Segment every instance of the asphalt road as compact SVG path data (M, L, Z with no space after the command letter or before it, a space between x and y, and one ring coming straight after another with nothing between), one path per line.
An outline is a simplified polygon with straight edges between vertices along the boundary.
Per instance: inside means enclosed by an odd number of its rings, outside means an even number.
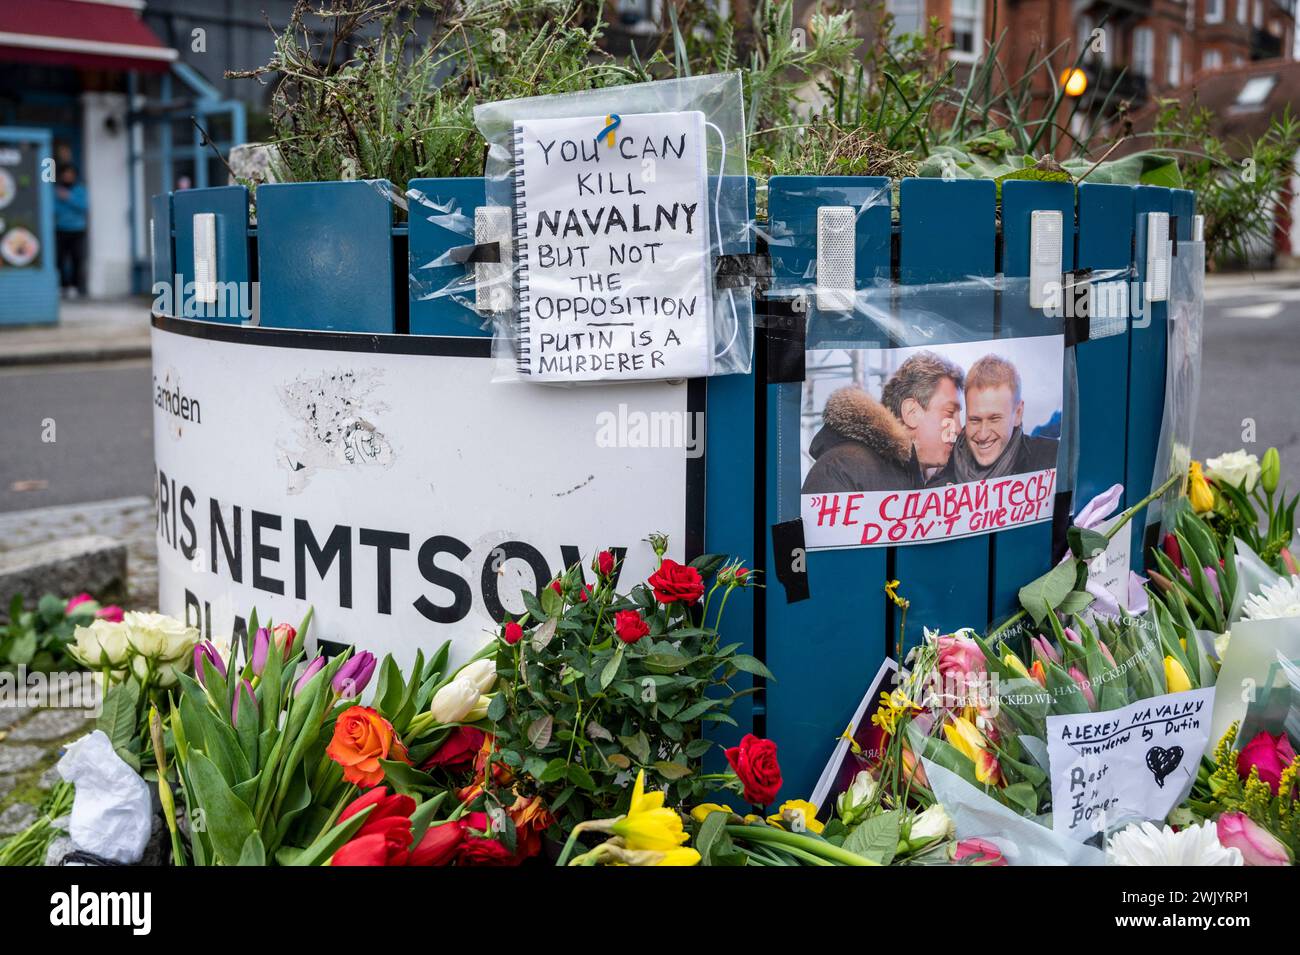
M146 359L116 363L0 368L0 512L152 494L153 443L150 395L151 367Z
M145 361L0 369L0 512L152 494L152 426L149 364ZM1202 379L1193 453L1200 458L1243 447L1261 455L1268 446L1277 445L1292 474L1300 474L1300 385L1295 369L1300 362L1300 274L1261 274L1253 279L1243 276L1208 283L1204 329ZM44 441L46 418L55 422L54 442ZM1254 443L1243 440L1250 421L1254 423Z

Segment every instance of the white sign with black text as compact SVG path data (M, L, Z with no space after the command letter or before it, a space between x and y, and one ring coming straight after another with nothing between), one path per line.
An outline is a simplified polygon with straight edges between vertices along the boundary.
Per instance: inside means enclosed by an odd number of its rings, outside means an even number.
M1052 784L1053 829L1081 841L1131 820L1163 819L1189 792L1207 744L1215 690L1210 687L1148 698L1114 710L1047 717L1048 753Z
M156 318L152 344L160 605L164 612L185 616L214 637L236 633L254 605L260 618L296 623L312 605L314 636L395 655L401 664L451 638L454 659L463 660L494 633L503 614L523 614L522 590L536 592L566 567L608 547L626 558L619 577L624 590L653 571L654 554L644 540L651 531L670 535L670 555L681 560L688 545L688 473L703 463L683 446L611 440L609 420L622 414L693 421L687 383L634 383L612 397L601 389L526 389L496 384L485 340L391 338L395 350L436 352L408 354L372 350L375 337L291 332Z

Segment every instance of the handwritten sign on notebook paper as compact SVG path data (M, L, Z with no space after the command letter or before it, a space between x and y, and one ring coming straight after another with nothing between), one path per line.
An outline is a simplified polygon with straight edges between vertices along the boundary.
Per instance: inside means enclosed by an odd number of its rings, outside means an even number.
M515 250L518 261L518 311L517 372L537 381L685 378L710 374L713 358L710 234L704 115L699 111L549 119L521 119L515 122Z

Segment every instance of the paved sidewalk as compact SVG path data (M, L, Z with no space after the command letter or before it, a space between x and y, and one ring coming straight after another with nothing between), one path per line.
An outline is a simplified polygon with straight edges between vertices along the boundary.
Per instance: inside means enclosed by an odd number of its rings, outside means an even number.
M127 544L129 604L126 609L153 610L157 608L157 554L155 536L155 516L152 499L140 496L98 502L31 509L0 514L0 550L9 550L89 534L102 534ZM6 601L9 595L1 595Z
M147 357L150 353L150 301L146 296L122 299L62 301L58 325L0 326L0 366L55 364L116 360Z

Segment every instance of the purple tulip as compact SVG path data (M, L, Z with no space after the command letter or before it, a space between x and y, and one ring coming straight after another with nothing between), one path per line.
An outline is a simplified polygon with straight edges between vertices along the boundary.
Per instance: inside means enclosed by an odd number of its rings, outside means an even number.
M308 665L295 685L294 693L295 697L300 695L310 681L320 670L324 668L326 662L324 656L316 656Z
M332 682L333 690L341 697L359 696L369 683L377 664L376 656L369 652L362 652L348 660L336 673Z
M256 632L251 661L253 674L260 677L266 666L271 640L271 633L266 627L260 627Z
M195 675L200 684L205 686L205 678L204 660L208 661L225 679L226 673L226 668L221 656L215 645L210 641L203 641L195 645L194 652L194 667Z
M232 708L232 723L237 725L241 699L246 696L248 701L246 705L251 706L255 716L257 712L257 704L252 685L246 680L242 680L236 692Z

